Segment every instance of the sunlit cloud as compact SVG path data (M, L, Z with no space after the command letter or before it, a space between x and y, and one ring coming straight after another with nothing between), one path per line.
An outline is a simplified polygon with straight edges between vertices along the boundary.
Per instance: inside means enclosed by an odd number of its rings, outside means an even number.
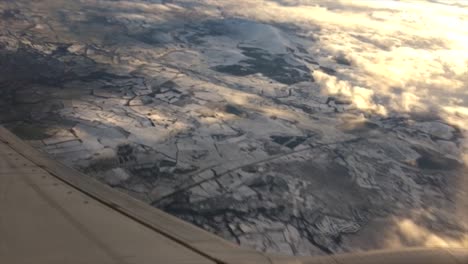
M458 238L452 238L438 235L423 227L417 224L411 219L402 219L396 221L396 229L393 234L387 234L387 248L400 248L405 247L409 244L410 245L421 245L427 247L457 248L468 247L468 235L464 235Z
M341 93L353 99L356 107L367 110L371 109L383 114L394 111L401 112L437 110L443 112L447 109L464 105L468 98L467 84L468 76L468 15L468 8L460 8L460 2L450 2L446 4L430 3L422 1L317 1L313 0L253 1L217 1L205 0L206 6L221 6L226 14L269 23L284 23L300 25L303 36L309 36L316 40L315 44L307 48L309 52L321 58L321 62L328 63L327 58L331 58L344 54L353 64L353 68L338 67L339 78L323 76L322 72L314 75L325 90L331 93ZM462 98L457 104L447 99L451 97ZM388 99L385 104L380 102L381 98Z

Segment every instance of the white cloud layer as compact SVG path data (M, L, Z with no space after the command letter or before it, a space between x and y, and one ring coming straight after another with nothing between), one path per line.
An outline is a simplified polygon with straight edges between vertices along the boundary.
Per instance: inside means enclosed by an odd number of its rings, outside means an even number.
M319 59L321 64L332 64L335 57L343 57L352 63L352 67L337 67L338 77L316 72L314 76L323 88L332 93L340 93L352 98L358 108L373 110L384 115L394 112L436 112L451 122L466 127L465 119L468 113L468 5L466 1L349 1L285 0L225 1L203 0L199 10L213 16L220 15L233 16L270 23L293 24L298 27L298 34L315 41L313 45L305 48ZM178 1L188 3L191 1Z

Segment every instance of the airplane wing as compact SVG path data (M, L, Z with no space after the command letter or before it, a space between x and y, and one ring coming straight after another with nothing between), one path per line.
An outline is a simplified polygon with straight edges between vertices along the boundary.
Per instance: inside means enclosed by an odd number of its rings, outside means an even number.
M468 264L468 250L433 248L385 251L317 257L286 257L266 254L240 247L210 233L174 217L111 188L56 161L25 143L4 128L0 126L0 263L11 264L89 264L138 264L149 263L176 264L180 263L233 264L243 263L248 264L276 263L281 264L313 264L317 263L332 264L376 263L383 264L417 263L424 264Z

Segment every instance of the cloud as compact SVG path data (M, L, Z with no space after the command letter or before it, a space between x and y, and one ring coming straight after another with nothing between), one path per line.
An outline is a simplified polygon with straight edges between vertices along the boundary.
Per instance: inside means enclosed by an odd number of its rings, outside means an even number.
M412 244L423 245L427 247L457 248L461 248L468 247L468 235L464 235L460 237L456 238L451 238L438 235L423 227L415 223L413 220L405 218L406 219L396 220L396 230L393 230L392 234L388 234L387 245L390 248L399 248L404 247L408 244Z
M428 111L438 111L447 119L453 119L453 109L468 107L468 39L468 7L460 7L464 1L433 2L417 1L318 1L314 0L236 1L223 1L203 0L204 8L209 7L220 9L225 16L234 16L269 23L295 24L301 36L315 40L314 45L305 48L322 64L335 68L340 77L326 76L320 72L315 74L323 89L331 93L341 93L353 99L357 107L364 109L373 109L382 114L395 112ZM338 56L343 56L352 63L352 68L337 64L332 60Z

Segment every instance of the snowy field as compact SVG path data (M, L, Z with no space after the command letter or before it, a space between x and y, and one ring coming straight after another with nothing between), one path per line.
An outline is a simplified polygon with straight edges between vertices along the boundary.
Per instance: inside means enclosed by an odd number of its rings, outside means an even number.
M468 20L468 2L463 0L342 1L322 0L68 0L0 1L0 122L35 146L84 173L163 210L239 244L262 251L295 255L311 255L412 246L468 246Z

